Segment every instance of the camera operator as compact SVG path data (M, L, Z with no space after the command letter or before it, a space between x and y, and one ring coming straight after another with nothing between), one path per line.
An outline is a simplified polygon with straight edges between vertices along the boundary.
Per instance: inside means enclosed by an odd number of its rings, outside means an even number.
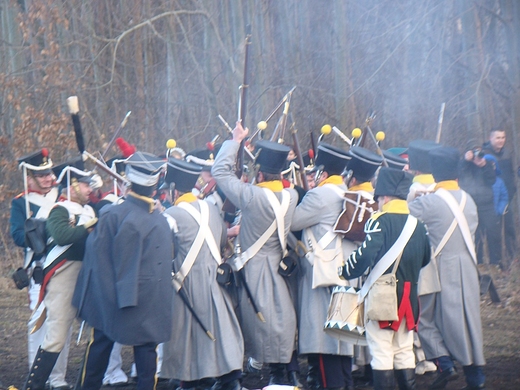
M483 264L483 247L484 237L487 237L488 253L490 264L499 264L501 260L501 239L500 220L494 210L494 198L492 186L495 183L496 177L494 166L484 158L484 153L476 140L470 140L467 145L466 151L460 165L459 185L464 190L473 198L477 207L478 217L479 222L475 235L478 263Z

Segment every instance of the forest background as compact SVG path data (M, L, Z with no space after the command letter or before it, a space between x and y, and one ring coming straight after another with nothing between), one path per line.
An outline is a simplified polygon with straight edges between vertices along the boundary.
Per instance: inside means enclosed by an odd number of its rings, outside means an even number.
M10 199L24 188L16 159L43 146L49 149L55 165L78 155L65 98L77 94L87 150L93 153L104 150L127 111L133 111L122 136L140 150L160 155L165 153L167 140L172 138L186 151L205 144L218 134L226 139L228 133L217 117L219 113L233 126L237 116L238 87L242 82L246 24L252 25L250 77L246 125L254 130L258 121L265 119L284 95L295 86L290 109L303 149L309 149L311 130L317 137L323 124L335 125L349 135L353 128L362 127L369 112L377 113L372 129L387 133L381 147L407 146L411 139L435 139L441 103L446 103L441 142L464 150L468 138L484 142L491 128L501 127L507 130L508 145L517 157L520 107L520 1L508 0L208 0L0 0L0 248L5 255L0 270L4 277L21 264L21 253L11 242L8 223ZM263 138L268 138L278 118L273 118ZM340 145L341 141L330 134L326 141ZM116 156L115 147L107 157Z

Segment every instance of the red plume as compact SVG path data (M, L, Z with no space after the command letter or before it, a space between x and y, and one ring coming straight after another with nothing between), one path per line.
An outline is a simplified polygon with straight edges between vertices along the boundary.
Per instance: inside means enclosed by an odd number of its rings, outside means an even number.
M123 138L119 137L115 141L123 155L124 159L129 157L136 152L136 147L133 145L131 145L124 140Z
M47 148L42 148L41 153L43 157L48 157L49 153Z
M308 155L310 159L314 159L314 151L313 149L309 149L308 154Z
M214 151L215 147L214 143L212 142L207 142L206 144L206 148L210 151Z

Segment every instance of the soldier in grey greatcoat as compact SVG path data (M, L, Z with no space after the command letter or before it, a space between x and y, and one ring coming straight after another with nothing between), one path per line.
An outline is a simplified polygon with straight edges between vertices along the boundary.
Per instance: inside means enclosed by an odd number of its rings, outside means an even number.
M309 249L314 250L300 260L302 278L299 283L298 299L299 353L308 356L308 386L312 389L333 389L338 388L353 389L354 385L351 374L353 350L352 345L334 338L323 331L323 326L327 319L327 311L330 300L330 286L341 284L348 285L337 277L327 286L313 287L313 272L317 262L321 259L325 261L321 266L330 265L334 268L331 274L336 275L337 269L332 261L335 255L335 247L347 255L357 248L357 244L334 233L334 238L324 247L317 248L321 239L330 233L343 209L344 195L348 188L341 175L346 169L351 158L355 159L352 177L356 177L353 182L368 182L382 161L380 157L362 148L356 148L358 153L354 156L336 147L320 142L315 165L317 172L316 187L308 192L296 209L291 226L294 231L303 229L302 240ZM362 160L359 154L363 154Z
M170 159L167 166L166 183L175 183L174 206L169 208L164 212L175 228L175 248L174 269L177 273L175 278L190 301L196 315L214 336L216 340L212 341L198 323L179 295L182 291L174 293L173 302L175 313L171 340L163 345L163 362L161 374L166 377L180 379L182 389L199 388L207 387L200 379L209 378L219 378L213 390L229 390L240 389L240 382L244 353L242 333L236 316L231 298L225 288L218 283L216 278L218 266L221 262L220 251L227 243L226 228L217 208L212 203L199 199L191 192L201 171L200 166L182 160ZM200 233L204 239L198 247L197 238ZM191 213L200 214L198 223ZM185 263L193 261L191 268ZM207 220L202 215L208 215Z
M136 152L126 162L126 177L131 183L131 188L124 202L120 204L105 206L101 211L97 227L87 241L82 268L78 277L72 303L78 308L78 316L86 321L93 329L83 368L80 385L83 390L100 388L114 342L133 346L138 377L137 390L151 390L155 386L156 360L156 345L170 339L172 328L172 307L171 262L173 254L172 233L166 218L158 211L153 197L164 162L149 153Z
M483 339L480 312L479 284L477 266L463 237L461 228L457 225L450 237L436 258L438 272L429 276L429 280L437 276L440 283L439 291L420 296L421 315L419 320L418 333L427 358L434 361L438 368L438 375L429 389L443 389L449 381L456 379L458 375L454 367L453 358L463 366L469 390L484 388L485 377L481 368L485 363L483 352ZM454 220L454 215L448 205L439 195L433 193L415 199L409 206L411 214L422 220L428 227L431 244L436 248ZM445 190L460 204L464 193L457 184L458 173L459 153L455 148L441 147L430 150L432 172L436 182L435 192ZM463 214L467 223L472 242L478 222L476 205L468 194L463 210Z
M233 170L240 143L246 136L248 131L243 129L239 122L233 131L233 140L224 142L217 156L212 169L212 174L218 185L227 197L241 212L240 232L237 238L242 252L242 261L250 249L275 222L276 228L264 244L247 262L240 271L245 278L253 299L266 322L260 320L243 288L240 289L238 312L241 323L247 353L258 361L266 363L283 364L289 363L295 346L296 328L296 313L286 281L278 272L279 264L285 249L281 242L286 242L297 201L297 193L291 189L283 189L280 173L290 149L283 145L266 141L258 142L256 146L260 150L256 162L260 167L256 177L256 185L245 183L238 179ZM288 202L287 208L279 220L283 225L283 231L278 229L271 201L273 194L280 210Z

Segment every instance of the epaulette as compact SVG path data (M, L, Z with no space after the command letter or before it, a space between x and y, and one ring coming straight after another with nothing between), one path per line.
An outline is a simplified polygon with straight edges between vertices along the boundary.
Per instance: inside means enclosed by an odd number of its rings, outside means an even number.
M18 199L24 196L25 194L25 192L21 192L21 193L14 197L14 199Z
M382 215L388 213L385 211L378 211L376 212L372 215L370 219L375 220L378 218Z

